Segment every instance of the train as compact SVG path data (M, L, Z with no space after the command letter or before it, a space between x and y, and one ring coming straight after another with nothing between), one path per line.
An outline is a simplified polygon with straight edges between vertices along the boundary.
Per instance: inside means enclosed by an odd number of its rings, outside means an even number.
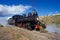
M20 15L16 15L12 16L13 17L8 19L8 24L10 25L14 25L18 27L27 29L32 30L34 30L38 24L39 25L41 22L37 19L39 19L38 14L36 10L32 10L34 11L28 13L28 15L24 14ZM38 27L38 29L39 29L39 28Z

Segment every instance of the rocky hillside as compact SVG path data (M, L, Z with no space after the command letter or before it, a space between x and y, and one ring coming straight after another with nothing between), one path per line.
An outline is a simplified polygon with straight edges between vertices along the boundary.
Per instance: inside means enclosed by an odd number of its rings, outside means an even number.
M56 34L52 33L42 33L34 31L30 31L25 29L14 27L0 27L0 40L60 40L60 36Z
M54 15L52 16L45 16L39 17L40 21L42 21L42 20L48 25L49 25L54 22L56 23L59 28L60 26L60 15Z

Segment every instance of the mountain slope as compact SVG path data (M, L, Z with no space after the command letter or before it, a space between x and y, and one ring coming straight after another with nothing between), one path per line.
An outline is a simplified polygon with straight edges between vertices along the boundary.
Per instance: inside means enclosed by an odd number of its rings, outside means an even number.
M42 21L42 20L48 25L53 24L51 23L55 22L59 28L60 26L60 15L54 15L52 16L47 16L39 17L40 21Z
M60 36L56 34L52 33L42 33L34 31L30 31L25 29L14 27L1 27L0 30L0 40L60 40Z

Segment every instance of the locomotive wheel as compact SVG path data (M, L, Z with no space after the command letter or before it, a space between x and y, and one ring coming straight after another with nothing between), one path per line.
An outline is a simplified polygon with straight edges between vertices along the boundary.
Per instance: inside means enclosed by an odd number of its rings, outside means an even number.
M27 23L26 25L26 29L31 30L32 30L31 23Z

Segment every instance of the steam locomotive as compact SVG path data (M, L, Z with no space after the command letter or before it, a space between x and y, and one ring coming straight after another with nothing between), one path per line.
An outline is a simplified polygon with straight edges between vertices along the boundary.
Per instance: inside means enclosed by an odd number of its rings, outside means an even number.
M36 10L31 11L33 12L28 13L28 17L26 14L18 15L11 16L13 17L9 19L8 22L9 25L14 25L21 28L25 28L30 30L34 30L37 24L38 25L39 24L38 15L36 11Z

